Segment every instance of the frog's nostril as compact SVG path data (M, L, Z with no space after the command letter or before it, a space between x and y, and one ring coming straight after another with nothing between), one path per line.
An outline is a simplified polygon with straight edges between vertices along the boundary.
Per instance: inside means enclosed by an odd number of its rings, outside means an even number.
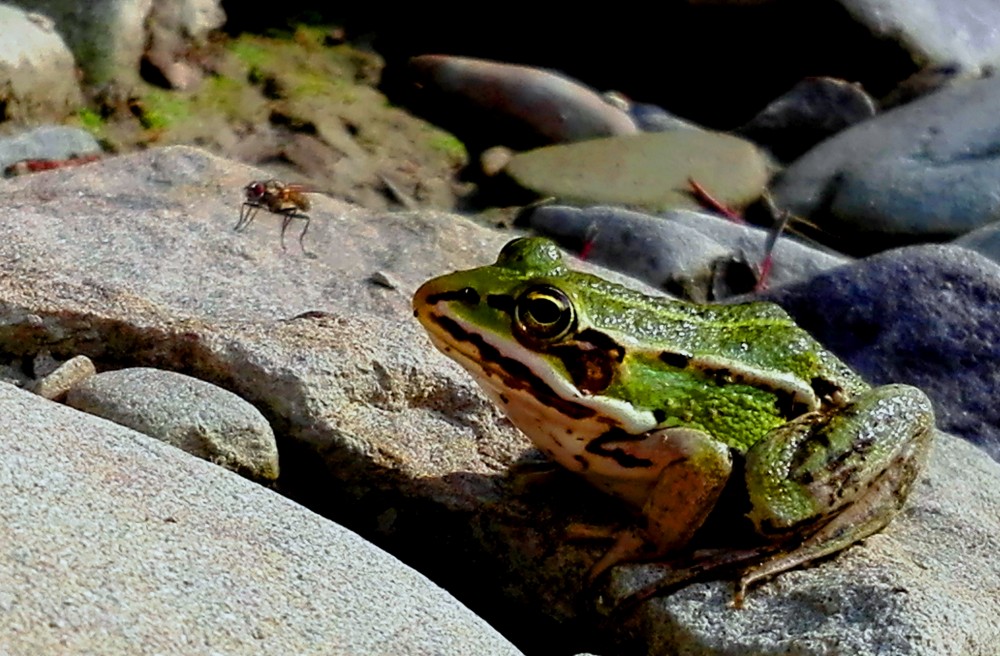
M473 287L464 287L458 291L456 296L459 301L469 305L478 305L480 302L480 295Z

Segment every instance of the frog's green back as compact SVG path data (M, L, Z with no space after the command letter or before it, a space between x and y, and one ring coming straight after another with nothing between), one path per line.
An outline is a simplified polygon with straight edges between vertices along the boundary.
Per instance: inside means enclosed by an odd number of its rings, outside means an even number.
M807 380L816 377L856 378L855 374L800 327L777 304L760 302L732 305L701 305L646 295L588 274L574 272L565 277L575 291L577 309L583 319L598 329L625 335L636 335L646 347L698 358L705 357L744 363L761 369L783 371Z
M416 295L416 308L434 307L443 317L423 316L427 323L440 325L441 339L468 346L469 358L489 361L488 379L502 369L506 386L529 387L524 381L533 380L537 403L588 414L601 413L604 427L627 426L632 434L656 427L689 427L707 432L737 449L745 450L772 428L806 412L841 403L867 387L864 382L791 320L779 306L767 303L707 306L649 296L598 277L568 269L553 242L535 237L510 241L493 265L447 274L426 283ZM517 320L520 305L535 297L546 299L543 309L565 308L563 329L536 338ZM556 399L555 388L566 390Z

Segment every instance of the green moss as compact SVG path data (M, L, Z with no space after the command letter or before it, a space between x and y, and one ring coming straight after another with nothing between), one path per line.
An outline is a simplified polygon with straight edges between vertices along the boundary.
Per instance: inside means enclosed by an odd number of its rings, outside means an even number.
M310 98L322 97L334 102L349 104L357 102L357 95L353 86L337 75L332 76L326 71L304 70L290 75L291 89L290 93L291 97Z
M100 114L91 108L82 108L77 113L76 117L81 127L97 137L102 136L107 123Z
M260 69L267 66L273 58L268 49L257 43L249 37L241 37L227 44L228 50L242 63L250 69Z
M204 83L191 99L191 108L195 116L209 113L220 114L230 120L244 119L249 120L257 120L266 115L265 102L245 84L231 78L220 76L215 76L206 79Z
M452 134L438 130L434 130L430 136L428 144L431 148L443 153L456 160L463 161L467 160L467 151L463 143Z
M151 88L141 98L144 111L140 117L140 121L145 129L159 130L166 129L173 125L188 119L192 116L191 103L190 98L180 93Z

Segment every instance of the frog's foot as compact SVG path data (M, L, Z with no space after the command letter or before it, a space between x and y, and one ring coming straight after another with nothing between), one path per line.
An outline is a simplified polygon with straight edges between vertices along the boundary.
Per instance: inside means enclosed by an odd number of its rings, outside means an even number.
M717 501L732 470L732 459L728 447L700 431L681 428L671 428L650 432L645 440L622 446L629 448L632 455L645 456L648 450L657 449L664 463L655 483L644 500L638 524L615 533L615 542L590 570L589 578L592 582L605 571L618 563L654 560L683 549L702 525Z
M928 452L934 421L929 401L919 389L903 385L888 385L867 391L839 411L826 417L814 413L777 428L747 454L746 479L753 510L748 514L760 534L775 541L797 540L796 544L749 568L741 578L735 602L740 603L748 585L839 551L883 528L901 509Z
M567 475L566 470L555 462L548 460L527 459L518 461L509 466L507 474L507 480L515 494L522 494L542 486L552 484L553 479L557 479L561 476Z
M587 581L590 586L606 571L614 565L625 562L653 560L660 555L648 535L636 528L623 529L616 526L573 523L566 527L565 536L568 540L614 540L614 543L588 571Z
M642 558L642 554L649 551L648 540L633 529L623 529L619 527L607 525L598 525L574 522L567 526L564 534L567 540L600 540L604 541L615 540L614 544L589 570L587 578L588 584L593 584L599 576L612 566L623 561L638 560Z
M588 573L588 583L592 584L607 570L618 563L627 562L649 560L659 555L655 546L644 533L635 528L616 531L614 543L591 568Z
M626 611L649 599L668 593L696 580L701 579L720 570L736 570L750 562L755 562L768 555L776 549L776 545L762 545L757 547L742 549L721 548L699 550L687 556L656 564L663 574L658 579L623 598L614 608L615 612ZM733 600L734 607L741 607L742 599L739 586Z

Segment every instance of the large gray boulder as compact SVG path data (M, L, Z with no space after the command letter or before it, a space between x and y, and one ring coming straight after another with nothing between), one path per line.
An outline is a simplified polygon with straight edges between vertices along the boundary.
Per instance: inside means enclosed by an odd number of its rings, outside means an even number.
M1000 127L993 116L1000 100L1000 77L962 82L853 127L818 145L793 163L778 179L773 191L777 205L799 216L809 217L829 231L844 237L855 248L872 238L883 240L956 236L1000 219L1000 195L995 193L995 182L1000 174Z
M519 654L495 631L435 584L353 533L268 490L126 428L80 413L0 383L0 462L0 580L0 654L100 653L105 655L171 653L280 654Z
M1000 64L1000 35L995 28L1000 18L1000 6L991 0L838 0L860 22L868 27L875 37L893 40L919 64L957 64L971 68L989 68Z

